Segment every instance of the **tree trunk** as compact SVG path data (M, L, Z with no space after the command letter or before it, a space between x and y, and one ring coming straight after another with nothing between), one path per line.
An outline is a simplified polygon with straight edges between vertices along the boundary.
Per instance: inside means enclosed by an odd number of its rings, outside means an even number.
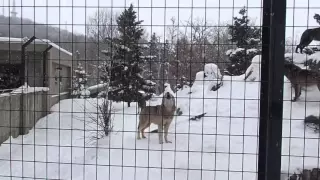
M128 107L130 107L130 102L126 102L128 103Z

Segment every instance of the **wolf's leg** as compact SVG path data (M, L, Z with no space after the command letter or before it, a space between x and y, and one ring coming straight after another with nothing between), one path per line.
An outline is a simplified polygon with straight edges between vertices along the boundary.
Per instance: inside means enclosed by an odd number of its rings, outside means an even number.
M140 134L140 129L138 127L137 134L137 138L138 140L141 139Z
M158 132L159 140L159 144L163 144L163 123L159 124L158 125Z
M147 123L143 122L143 118L140 114L139 120L138 129L137 139L141 139L140 134L140 132L144 132L141 130L143 130L146 124Z
M164 129L164 138L166 143L171 143L173 142L169 141L167 135L168 137L168 130L170 126L171 122L172 121L169 121L165 124Z
M320 90L320 81L318 80L317 85L319 92Z
M300 97L301 93L301 86L298 84L294 84L295 96L293 100L292 101L294 102Z
M300 49L300 44L298 45L297 46L295 50L296 53L298 53L298 49Z
M146 138L146 136L144 134L145 129L151 126L149 125L152 123L149 123L143 128L141 134L142 132L142 138Z

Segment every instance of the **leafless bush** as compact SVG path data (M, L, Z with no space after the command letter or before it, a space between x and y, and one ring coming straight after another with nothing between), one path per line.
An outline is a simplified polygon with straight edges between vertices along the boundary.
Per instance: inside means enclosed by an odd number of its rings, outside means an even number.
M84 138L88 139L87 144L89 144L94 141L101 139L109 135L111 134L109 133L113 130L114 110L114 109L112 105L112 101L110 101L105 98L104 97L101 104L98 103L93 105L97 110L97 112L94 112L86 111L86 118L79 118L78 116L78 120L83 121L85 125L85 128L88 132L86 137Z

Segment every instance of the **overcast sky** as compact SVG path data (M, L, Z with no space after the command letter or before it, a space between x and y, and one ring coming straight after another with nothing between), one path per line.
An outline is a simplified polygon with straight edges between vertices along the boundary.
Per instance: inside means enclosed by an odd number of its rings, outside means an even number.
M146 28L150 32L155 32L162 36L166 30L163 25L170 25L170 20L173 16L181 22L188 20L192 15L193 19L202 17L212 24L231 22L233 16L238 13L240 7L246 6L249 7L248 11L248 15L256 20L257 25L261 25L261 12L262 0L16 0L18 16L31 19L39 23L51 24L55 26L59 26L64 29L72 30L78 33L85 33L85 24L89 16L93 14L99 8L108 8L114 12L121 12L125 6L129 6L132 2L139 13L139 19L144 20L143 24L150 27ZM317 27L319 26L313 18L315 13L320 13L320 0L287 0L287 5L286 36L291 37L298 36L300 39L300 34L309 26ZM5 14L8 15L8 7L5 7ZM4 0L4 5L8 6L8 0ZM11 0L11 7L13 0Z

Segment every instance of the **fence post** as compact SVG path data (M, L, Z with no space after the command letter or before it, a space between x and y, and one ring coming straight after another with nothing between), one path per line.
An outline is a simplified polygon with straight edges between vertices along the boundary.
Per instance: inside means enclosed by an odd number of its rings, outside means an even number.
M262 40L262 55L261 78L260 120L259 135L259 146L258 169L258 180L280 180L281 174L281 151L282 129L283 93L283 78L285 38L286 5L286 0L263 0L263 17Z

